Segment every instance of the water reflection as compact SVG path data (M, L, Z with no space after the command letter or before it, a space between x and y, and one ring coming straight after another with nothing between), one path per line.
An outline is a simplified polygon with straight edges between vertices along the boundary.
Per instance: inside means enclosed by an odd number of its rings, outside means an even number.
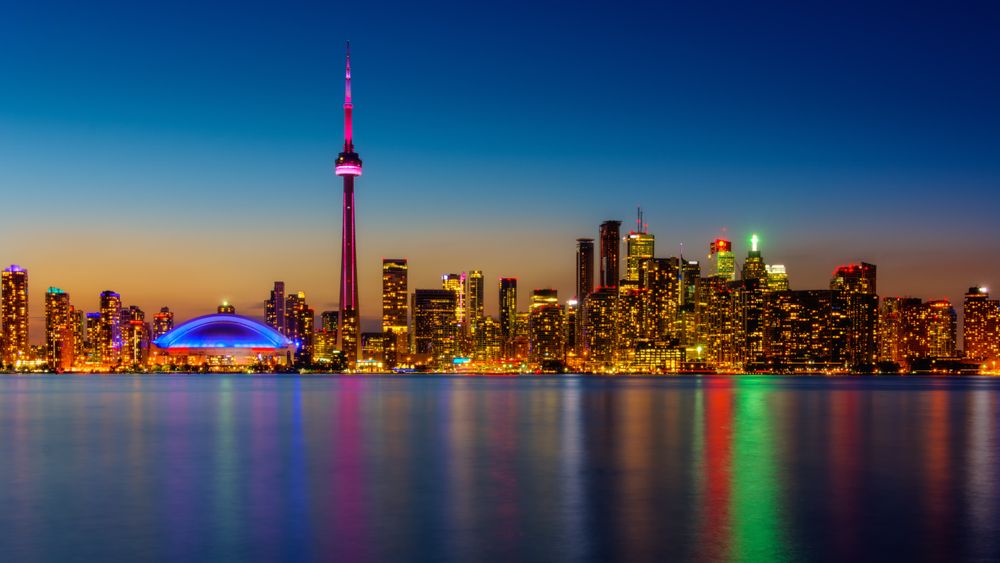
M983 379L691 378L651 379L549 378L1 377L0 388L0 478L7 486L0 494L0 561L134 560L139 559L237 561L510 560L543 561L653 560L940 559L1000 557L1000 475L997 461L1000 381Z

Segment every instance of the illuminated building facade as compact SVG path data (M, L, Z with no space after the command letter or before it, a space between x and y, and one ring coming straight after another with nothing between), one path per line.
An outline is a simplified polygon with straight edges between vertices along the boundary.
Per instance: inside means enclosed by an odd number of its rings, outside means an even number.
M503 358L503 341L501 333L501 325L499 321L492 317L487 316L483 318L481 325L475 335L473 356L477 361L488 362L497 362Z
M655 236L647 231L647 226L643 221L641 208L639 211L636 230L629 232L626 238L626 273L625 280L630 283L639 284L641 267L644 261L654 258Z
M499 284L499 319L504 350L504 355L509 357L513 356L513 342L516 335L517 297L517 278L501 278Z
M576 261L576 291L575 298L581 303L594 289L594 239L590 238L577 238Z
M909 297L886 297L881 299L879 314L879 362L891 363L906 371L914 359L926 358L929 352L924 315L924 306L921 299Z
M288 332L287 327L285 284L281 281L276 281L272 290L271 290L269 299L265 301L265 321L267 325L273 328L282 334L287 336Z
M116 367L121 363L123 342L121 326L121 318L122 304L120 295L112 291L105 291L100 294L100 317L99 352L101 363L104 367L112 368Z
M78 361L84 360L86 355L86 317L84 311L71 306L70 315L70 320L73 343L73 360L74 364Z
M385 364L387 354L392 348L394 336L383 332L366 332L361 334L361 353L363 361L375 364Z
M738 287L722 276L715 275L702 279L698 287L698 296L695 315L697 336L694 342L694 348L701 348L700 358L715 370L727 372L741 371L744 336L739 307L740 297Z
M231 304L227 301L225 301L217 307L217 313L222 314L235 314L236 312L235 306Z
M558 301L557 291L553 289L536 289L533 293L529 311L529 360L536 363L552 360L562 361L564 357L565 334L564 329L564 309Z
M716 239L710 243L710 248L709 259L714 268L714 275L720 277L728 281L734 281L736 278L736 264L731 241L723 239Z
M615 353L618 347L617 320L617 312L618 292L617 288L602 287L595 290L584 303L585 313L585 335L587 347L585 358L590 369L594 371L609 371L614 367Z
M600 225L600 287L618 288L620 280L620 252L621 238L620 231L621 221L607 220Z
M0 354L0 367L7 366L14 366L29 359L28 298L28 274L27 270L16 265L12 265L0 274L0 321L2 321L2 354Z
M833 290L805 290L769 293L767 297L764 349L769 368L776 373L846 372L848 360L844 351L846 335L849 326L842 292Z
M957 326L957 313L948 300L935 300L925 303L924 320L926 328L928 347L928 354L930 358L951 358L956 356Z
M151 332L145 321L145 313L135 305L122 309L120 328L122 337L121 360L120 364L131 369L137 369L147 364Z
M152 335L153 339L159 338L174 328L174 322L175 314L167 307L162 307L159 312L154 315Z
M845 311L848 318L848 325L845 344L845 352L849 366L854 371L869 372L874 370L878 361L878 324L879 306L877 294L876 266L868 263L862 263L839 267L834 273L830 287L843 293Z
M615 313L616 349L614 356L616 363L627 365L632 361L637 343L644 336L646 296L648 292L636 284L627 281L618 287L618 298Z
M289 295L286 299L286 321L287 335L295 347L295 364L300 365L309 365L312 361L314 337L315 311L308 305L304 291Z
M965 295L963 306L963 348L965 356L973 360L982 361L991 360L1000 357L1000 301L991 299L988 290L983 287L971 287Z
M790 290L788 274L784 265L766 265L767 279L767 288L769 292L782 291Z
M455 321L459 326L462 331L467 326L466 321L465 276L464 274L446 274L442 276L442 289L451 291L456 295L455 317Z
M404 354L409 350L409 341L408 326L409 320L408 297L408 263L406 259L383 259L382 264L382 332L393 336L385 359L391 365L395 365L395 357L397 353Z
M74 362L75 342L71 316L72 310L69 294L58 288L50 287L47 292L45 298L46 344L46 361L50 369L64 371L72 368Z
M314 341L313 360L321 364L330 364L334 359L334 354L340 351L337 348L337 337L339 326L339 311L323 311L320 316L321 322L319 330L315 330Z
M641 332L644 337L659 341L669 340L675 338L674 332L680 299L679 258L656 258L648 260L643 265L642 272L641 287L645 288L644 321L645 326Z
M355 200L354 189L355 177L362 175L362 160L355 151L353 143L352 115L353 107L351 92L350 44L348 42L346 60L344 116L345 120L344 132L345 138L343 151L338 155L335 165L335 174L343 178L343 209L340 296L341 348L351 366L357 362L360 330L360 319L357 280L357 262L355 220Z
M485 316L484 297L484 277L481 270L472 270L465 279L466 285L465 290L468 321L470 328L474 329L479 321Z
M443 289L417 289L413 294L412 302L413 316L414 353L428 355L432 360L432 364L441 367L448 367L456 356L459 332L455 314L457 298L455 291Z

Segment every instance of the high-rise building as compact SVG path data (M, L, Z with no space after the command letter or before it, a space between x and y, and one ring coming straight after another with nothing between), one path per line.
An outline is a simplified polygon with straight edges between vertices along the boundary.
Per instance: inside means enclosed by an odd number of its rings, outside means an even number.
M174 313L167 307L162 307L159 312L154 315L153 324L153 334L152 336L154 340L165 334L174 328Z
M971 287L965 295L963 309L963 348L965 356L973 360L982 361L995 359L1000 357L1000 301L991 299L988 290L983 287Z
M343 178L343 214L340 295L341 348L351 366L357 362L359 349L360 321L357 281L357 259L355 229L355 206L354 185L355 177L362 175L362 161L355 151L353 143L352 116L353 107L351 90L350 45L348 41L346 61L344 113L345 117L345 139L343 151L336 157L335 174Z
M102 365L108 368L115 368L121 363L123 342L121 326L121 318L122 304L120 295L112 291L105 291L100 294L100 326L98 347Z
M739 312L741 316L743 337L742 363L745 370L752 371L764 370L766 363L763 350L765 294L770 291L768 271L759 247L760 238L754 233L750 240L750 249L743 266L739 286Z
M86 313L86 351L87 361L92 364L101 364L101 349L102 314L99 312Z
M913 360L927 358L929 349L924 318L925 308L920 298L904 297L886 297L881 300L879 316L879 361L894 363L904 370L908 370Z
M503 343L501 335L500 324L495 318L488 316L483 319L480 329L475 335L474 346L474 358L479 361L493 362L499 360L503 357Z
M695 348L701 347L700 359L720 371L734 372L743 368L745 334L740 313L740 293L737 287L723 276L717 275L702 278L698 286L698 295L695 316L696 335Z
M948 300L935 300L925 303L925 322L928 345L928 354L930 358L950 358L956 356L957 324L957 313Z
M235 314L236 312L235 306L231 304L227 301L225 301L217 307L217 314Z
M276 281L268 299L265 303L265 320L267 324L282 334L288 336L287 324L285 286L284 282Z
M465 301L465 285L464 281L465 275L464 274L448 274L442 275L442 289L452 291L456 296L455 319L461 331L466 328Z
M585 313L585 332L586 346L585 359L594 371L606 371L612 368L614 364L616 350L618 346L616 329L618 292L617 288L602 287L595 290L584 303Z
M576 266L576 291L575 298L581 303L594 289L594 239L590 238L577 238Z
M70 306L70 321L73 344L73 360L74 364L78 361L85 359L86 351L86 318L83 310Z
M769 368L777 373L834 371L841 372L846 371L849 363L844 351L846 334L849 326L844 304L844 292L832 290L807 290L803 291L785 291L769 293L766 298L764 352Z
M541 362L553 360L563 361L564 356L564 340L565 336L563 323L564 317L563 307L559 304L557 290L553 289L537 289L533 291L529 312L529 359L533 362Z
M602 223L600 227L600 286L617 288L620 281L619 271L620 265L620 248L621 240L620 229L621 221L613 220L607 220Z
M28 271L16 265L12 265L0 274L0 320L2 320L2 354L0 354L0 363L7 366L16 366L18 363L29 359L28 299Z
M413 318L414 350L416 354L429 354L437 367L447 367L457 354L458 327L455 314L457 297L455 292L447 289L417 289L413 294L412 300Z
M504 349L503 352L505 356L512 357L512 345L515 335L515 327L517 311L517 278L501 278L499 284L499 319L501 330L501 337Z
M761 253L759 249L759 237L754 233L751 238L751 248L744 263L741 276L743 280L754 280L760 282L762 286L766 286L768 279L768 272Z
M337 349L337 338L339 327L339 311L325 311L320 314L321 320L320 330L315 331L313 356L314 360L321 362L331 362L334 358L334 354Z
M845 344L845 354L850 367L857 371L872 371L878 361L878 323L879 307L877 294L876 265L862 263L839 267L834 273L830 286L832 290L841 291L845 296L844 305L848 321Z
M484 301L484 277L481 270L471 270L466 278L465 297L466 295L466 313L470 330L474 333L479 323L483 318L485 314Z
M130 368L135 369L145 365L148 357L150 338L150 331L145 321L144 311L135 306L121 309L120 322L120 329L122 337L121 356L121 364Z
M736 271L735 256L732 249L732 245L731 241L719 238L710 243L710 248L709 259L714 268L714 275L722 278L727 281L734 281L736 278Z
M674 331L674 325L678 313L680 298L679 258L654 258L646 261L643 266L642 271L641 287L645 288L644 323L641 337L659 341L666 341L675 338Z
M71 314L72 308L69 294L58 288L50 287L47 292L45 298L46 344L46 360L50 369L62 371L71 369L73 365L75 348Z
M767 279L767 288L769 292L782 291L786 291L790 289L788 276L785 265L766 265Z
M304 292L290 294L286 299L286 326L289 334L287 336L295 346L295 360L297 365L309 365L312 361L314 338L315 311L308 306Z
M396 354L405 354L409 349L408 320L409 315L408 306L408 263L406 259L383 259L382 266L382 332L392 335L389 351L385 358L390 367L395 365Z
M387 356L393 345L394 336L383 332L365 332L361 334L361 355L363 360L369 362L375 362L385 365Z
M654 257L655 236L648 232L647 226L643 221L643 215L640 207L638 214L636 230L630 231L625 239L626 245L626 281L633 284L640 284L641 268L645 261Z

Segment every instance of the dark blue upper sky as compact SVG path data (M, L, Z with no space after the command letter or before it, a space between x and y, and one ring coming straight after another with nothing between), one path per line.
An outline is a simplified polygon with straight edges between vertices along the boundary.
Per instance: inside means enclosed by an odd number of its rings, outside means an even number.
M336 300L340 190L330 165L341 144L343 40L354 42L355 143L366 165L358 190L362 307L370 317L378 305L378 258L400 255L411 259L414 287L433 286L441 273L480 268L489 276L518 275L528 287L553 286L571 297L574 238L594 234L601 219L631 219L641 203L662 256L675 254L680 243L700 258L711 238L726 231L742 256L750 231L760 232L767 261L787 264L795 288L823 287L837 263L862 259L879 263L882 292L956 298L971 284L1000 282L1000 230L995 219L1000 193L1000 3L842 2L552 3L50 2L8 2L0 18L0 190L4 195L0 262L23 262L39 285L64 285L88 306L100 289L115 288L150 308L164 304L201 311L223 296L249 307L262 300L273 278L306 290L320 310ZM198 270L187 283L148 275L184 267Z

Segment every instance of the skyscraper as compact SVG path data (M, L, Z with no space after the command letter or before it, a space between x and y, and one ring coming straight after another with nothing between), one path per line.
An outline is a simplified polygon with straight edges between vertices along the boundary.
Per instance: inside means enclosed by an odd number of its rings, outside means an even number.
M74 359L74 335L71 320L71 307L69 294L58 288L50 287L45 295L46 347L46 360L50 369L63 371L72 368Z
M647 231L647 226L643 221L641 207L638 212L637 227L635 231L630 231L626 239L626 281L637 285L640 281L640 268L645 261L654 257L655 236Z
M437 366L444 367L450 364L457 352L458 327L455 316L456 298L455 292L447 289L417 289L413 294L414 352L430 355Z
M564 340L565 336L563 324L564 311L558 300L557 289L536 289L533 293L529 313L529 359L534 362L541 362L551 360L561 361L564 357Z
M357 363L360 331L360 319L357 282L357 258L355 232L355 212L354 179L362 174L362 161L354 149L352 125L351 73L350 60L350 43L347 42L344 113L345 117L345 136L344 149L337 157L335 167L336 175L343 177L343 209L340 296L341 347L350 365Z
M744 263L741 276L743 280L756 280L760 282L762 286L766 286L768 278L768 271L759 248L759 238L755 233L751 238L751 248Z
M844 304L848 321L848 326L845 338L845 355L850 368L859 371L872 371L878 360L878 304L876 276L877 270L875 264L863 263L839 267L834 273L831 283L831 289L841 291L845 297Z
M727 281L734 281L736 277L735 257L732 250L732 243L728 240L719 238L710 243L710 249L709 258L714 267L714 275L722 277Z
M296 363L300 365L309 365L312 361L312 356L314 340L314 333L315 311L307 305L305 292L298 292L288 296L286 300L286 310L288 337L296 347L295 357Z
M966 357L975 360L981 361L994 359L1000 357L1000 301L990 299L988 289L981 287L971 287L965 295L963 310L964 323L963 348Z
M382 331L387 334L393 334L386 357L390 364L394 364L395 353L405 353L408 348L408 263L406 259L383 259L382 264Z
M265 302L265 320L267 324L282 334L288 335L287 327L285 285L283 281L276 281L270 294L270 298Z
M442 289L452 291L456 295L455 318L460 330L465 330L466 326L466 305L464 276L464 274L446 274L442 276Z
M167 307L162 307L160 311L154 315L153 326L153 339L159 338L174 328L174 313Z
M485 314L484 299L484 278L481 270L471 270L466 278L466 286L465 290L466 300L466 312L469 326L473 333Z
M28 359L29 351L28 328L28 271L16 265L12 265L0 274L0 320L2 320L2 354L0 354L0 364L11 366Z
M954 357L956 353L957 327L957 316L954 308L948 300L933 300L925 303L925 319L929 358L947 358Z
M100 354L101 363L108 368L117 367L121 361L121 356L123 341L121 327L121 314L122 306L120 294L110 291L105 291L100 294L100 325L98 349Z
M607 220L602 223L600 227L600 286L617 288L620 280L619 272L620 264L620 245L621 241L620 230L621 221Z
M581 303L594 289L594 239L590 238L577 238L576 266L576 291L575 298Z
M499 284L499 299L500 327L501 337L504 349L503 352L505 356L512 357L512 345L516 332L517 298L517 278L501 278Z

